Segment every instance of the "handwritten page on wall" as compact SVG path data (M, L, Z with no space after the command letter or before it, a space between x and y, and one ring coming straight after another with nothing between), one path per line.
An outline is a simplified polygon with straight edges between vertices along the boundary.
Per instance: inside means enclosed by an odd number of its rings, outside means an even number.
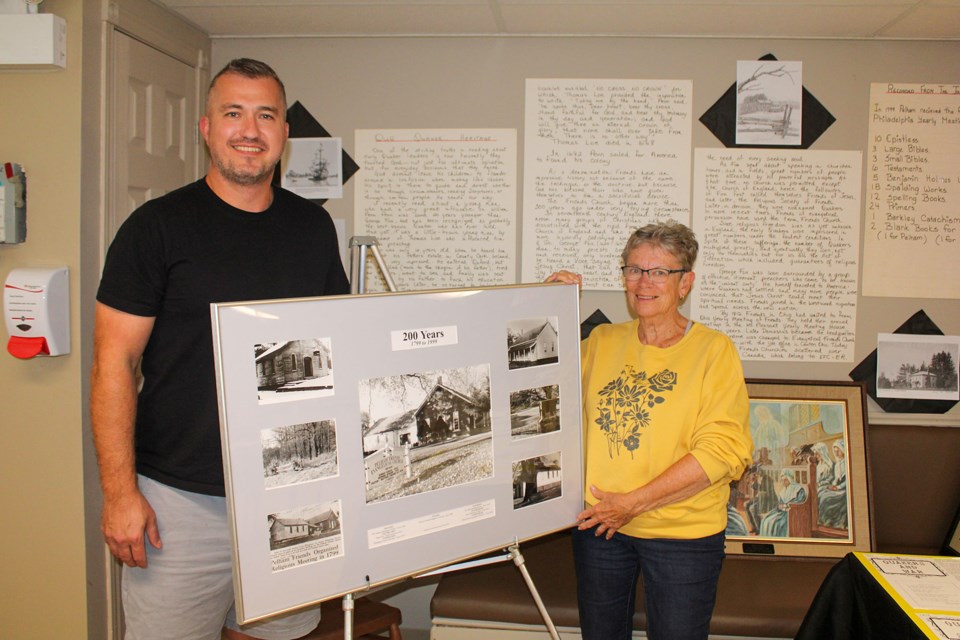
M355 151L360 170L355 176L355 234L376 237L385 263L399 291L515 284L516 280L516 228L517 152L516 130L441 130L356 130ZM369 259L367 291L382 291L385 287L375 271L375 260Z
M620 254L632 230L649 222L672 218L685 223L689 221L691 110L692 82L668 80L600 80L528 79L526 84L524 168L522 277L525 282L537 282L559 268L570 268L583 273L585 289L621 290Z
M729 150L697 148L695 158L693 227L700 242L700 253L695 269L697 275L691 299L692 317L727 334L735 343L743 360L842 362L853 361L855 337L862 153L855 151Z
M866 208L864 230L864 258L863 295L897 297L960 298L960 140L960 84L941 85L872 83L870 100Z

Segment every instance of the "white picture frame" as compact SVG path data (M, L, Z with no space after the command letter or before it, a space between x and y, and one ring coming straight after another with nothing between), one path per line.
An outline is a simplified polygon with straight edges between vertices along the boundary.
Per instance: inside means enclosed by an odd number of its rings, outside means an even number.
M238 621L246 623L429 571L572 526L583 505L578 294L576 285L531 285L211 304L227 504L233 544L234 584ZM550 386L544 432L517 439L511 432L511 393ZM538 332L557 341L554 349L511 349L511 345L531 337L516 330L541 317L551 330ZM517 369L509 364L514 352L545 354Z

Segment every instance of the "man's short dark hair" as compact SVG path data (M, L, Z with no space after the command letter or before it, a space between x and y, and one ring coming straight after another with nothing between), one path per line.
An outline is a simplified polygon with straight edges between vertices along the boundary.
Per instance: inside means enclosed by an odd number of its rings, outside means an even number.
M246 58L238 58L232 60L219 71L212 79L208 88L208 96L218 79L225 74L236 74L250 79L271 78L278 84L283 102L284 112L286 109L286 97L284 85L275 71L267 64L258 60Z

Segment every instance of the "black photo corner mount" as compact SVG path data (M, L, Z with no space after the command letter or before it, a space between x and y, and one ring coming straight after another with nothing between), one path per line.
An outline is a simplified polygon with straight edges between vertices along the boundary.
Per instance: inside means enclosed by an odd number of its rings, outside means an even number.
M289 138L311 138L332 137L327 131L300 102L296 100L287 110L286 116L289 127ZM359 165L342 149L342 181L344 185L359 169ZM273 184L278 187L281 183L281 168L279 162L274 170ZM326 203L325 199L313 200L321 204Z
M735 81L730 87L699 119L727 148L808 149L837 120L804 86L802 90L801 145L774 145L736 144L737 85ZM758 60L777 60L773 54L767 54Z
M581 336L581 340L585 340L589 336L593 329L602 324L608 324L611 322L603 312L598 307L586 320L582 321L580 326Z
M908 399L902 398L878 398L876 384L878 361L878 354L876 349L849 373L850 378L855 381L865 383L867 393L886 413L917 413L940 414L946 413L958 403L954 400ZM892 333L899 334L932 335L945 335L921 308Z

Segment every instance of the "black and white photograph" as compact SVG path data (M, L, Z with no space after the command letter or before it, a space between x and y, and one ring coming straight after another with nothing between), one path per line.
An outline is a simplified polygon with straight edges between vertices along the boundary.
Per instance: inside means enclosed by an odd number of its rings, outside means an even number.
M508 365L510 370L558 363L559 358L558 343L558 320L556 316L529 318L512 320L507 323L507 337Z
M393 376L360 380L359 387L364 463L366 479L366 503L375 503L478 481L492 476L493 470L490 405L490 369L488 363L438 371L415 372Z
M277 427L279 428L261 430L261 438L264 478L266 488L270 489L338 476L338 454L335 423L333 419Z
M254 344L254 348L259 405L331 396L334 394L334 378L331 351L331 342L329 338L316 338L283 342Z
M512 463L513 483L513 509L519 509L558 498L562 495L561 455L560 450L552 453L519 460Z
M559 407L560 403L559 385L549 385L540 387L518 390L510 394L510 413L511 439L520 439L558 431L560 427Z
M270 514L267 517L271 562L271 569L274 573L342 556L343 550L340 500L332 500L327 502Z
M737 116L736 145L801 146L802 101L802 62L771 60L737 61Z
M338 137L328 138L289 138L282 161L283 170L281 178L281 186L307 199L326 199L342 197L342 140Z
M960 336L901 334L878 334L876 397L894 398L944 400L960 400L960 387L958 383L958 365L960 353Z

